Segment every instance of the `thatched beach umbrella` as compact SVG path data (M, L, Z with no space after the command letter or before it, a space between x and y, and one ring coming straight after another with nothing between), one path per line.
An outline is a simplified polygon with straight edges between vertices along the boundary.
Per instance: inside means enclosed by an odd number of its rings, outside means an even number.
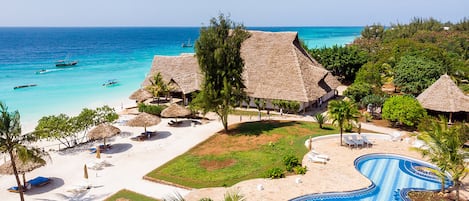
M158 117L154 115L146 113L141 113L134 118L128 121L127 121L126 125L128 126L137 127L144 127L145 129L145 134L146 132L146 127L156 125L161 122L161 119Z
M17 172L23 176L23 185L26 184L26 180L25 175L26 172L29 172L37 168L44 166L47 162L45 160L37 161L28 161L24 162L22 161L17 157L15 157L15 162L17 170ZM0 166L0 174L2 174L13 175L14 173L11 161L6 162Z
M191 115L192 112L188 109L184 107L177 104L171 104L170 106L166 108L161 112L161 116L166 117L173 117L175 118L180 117L184 117L190 115Z
M451 123L452 113L457 112L469 112L469 97L464 94L451 79L447 74L444 74L434 83L417 97L417 99L422 106L423 107L431 110L450 113L449 120Z
M144 89L139 89L133 93L129 96L129 99L136 100L139 102L142 102L148 99L149 99L153 98L153 94L152 94L146 90Z
M104 141L104 145L106 145L106 139L107 137L111 137L115 135L120 133L121 131L120 129L116 127L109 124L104 123L97 126L91 130L89 131L88 136L91 139L103 139Z

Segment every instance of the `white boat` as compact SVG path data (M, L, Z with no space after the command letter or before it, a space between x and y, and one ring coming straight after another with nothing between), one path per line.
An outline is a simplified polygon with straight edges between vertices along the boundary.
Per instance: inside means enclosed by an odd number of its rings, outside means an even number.
M193 44L191 44L190 38L187 43L182 43L182 46L183 48L188 47L193 47Z

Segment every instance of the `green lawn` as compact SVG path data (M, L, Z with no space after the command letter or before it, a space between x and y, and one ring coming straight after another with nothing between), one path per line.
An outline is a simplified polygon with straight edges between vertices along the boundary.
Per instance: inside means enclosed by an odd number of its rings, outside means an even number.
M320 129L318 124L310 122L274 121L263 121L261 122L250 122L236 125L230 128L229 134L216 134L204 142L200 144L184 154L170 161L159 168L158 168L145 175L153 179L166 181L180 185L193 188L199 188L225 186L231 186L241 181L249 179L264 177L266 171L271 168L276 167L284 168L282 157L288 154L293 154L301 160L307 152L304 142L311 136L313 137L327 134L338 133L336 129L329 127L326 129Z
M120 198L123 198L128 199L132 201L158 201L160 200L156 199L139 194L135 192L129 190L123 189L114 194L110 197L104 200L107 201L114 201Z

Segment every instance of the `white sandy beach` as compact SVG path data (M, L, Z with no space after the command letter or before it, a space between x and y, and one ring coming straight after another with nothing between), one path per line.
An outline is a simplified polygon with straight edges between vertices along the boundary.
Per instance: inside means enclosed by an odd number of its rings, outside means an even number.
M361 155L369 153L395 153L417 158L421 158L419 154L408 150L410 144L403 142L393 142L385 140L375 140L376 145L371 148L351 150L347 148L338 146L338 139L323 140L315 144L315 150L328 155L332 158L326 165L308 162L306 156L303 160L303 164L307 165L309 171L305 175L297 176L290 176L286 178L273 180L267 179L255 179L241 182L229 188L213 188L188 190L152 182L142 179L147 173L188 150L208 138L216 132L222 129L221 123L213 116L208 116L211 120L207 123L193 127L188 123L181 127L170 127L167 123L171 119L163 119L161 123L146 129L159 132L158 136L150 140L141 142L130 140L130 137L137 135L142 132L144 128L123 126L116 124L123 133L106 141L114 145L110 151L101 154L101 158L110 163L111 167L105 167L101 170L88 170L89 178L87 182L93 187L84 193L78 194L69 191L75 189L86 181L83 177L83 171L84 165L96 161L95 154L90 154L87 148L103 143L100 141L65 152L50 152L52 160L45 166L26 174L27 179L31 179L37 176L52 177L53 182L43 187L34 187L25 193L26 200L102 200L120 190L125 188L148 196L160 199L177 192L184 196L188 200L198 200L204 197L209 197L215 200L222 200L223 196L228 190L237 189L250 200L286 200L306 194L318 192L351 190L366 187L371 183L357 171L352 164L354 159ZM17 184L13 175L0 175L0 189L6 189ZM18 200L18 194L2 190L0 196L4 200ZM364 129L392 132L394 129L375 127L364 123ZM229 123L239 123L239 117L232 116ZM311 117L288 118L290 119L312 121ZM264 190L260 191L256 188L258 184L263 184ZM294 181L301 177L302 183L298 184ZM243 121L249 121L257 118L243 118ZM131 116L120 116L127 119Z

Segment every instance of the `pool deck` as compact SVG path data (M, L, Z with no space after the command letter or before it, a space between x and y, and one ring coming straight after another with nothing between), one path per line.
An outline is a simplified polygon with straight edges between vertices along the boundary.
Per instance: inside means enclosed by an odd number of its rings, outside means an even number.
M240 192L249 200L287 200L307 194L324 192L345 191L349 191L367 187L372 184L368 179L360 174L354 167L354 160L361 155L373 153L392 153L410 157L421 160L422 158L419 153L409 150L411 146L410 142L400 141L395 142L381 139L376 139L369 137L374 143L373 147L353 149L339 145L339 138L325 139L313 143L313 148L319 153L328 155L331 159L325 164L313 163L308 160L307 155L303 159L303 165L306 165L308 170L305 175L295 175L280 179L255 179L241 182L229 188L214 188L196 189L190 192L185 198L190 201L195 201L205 197L211 198L214 200L223 200L223 196L226 192L235 190ZM262 185L264 190L258 190L258 185ZM302 183L295 183L299 177ZM467 190L461 193L467 194Z

